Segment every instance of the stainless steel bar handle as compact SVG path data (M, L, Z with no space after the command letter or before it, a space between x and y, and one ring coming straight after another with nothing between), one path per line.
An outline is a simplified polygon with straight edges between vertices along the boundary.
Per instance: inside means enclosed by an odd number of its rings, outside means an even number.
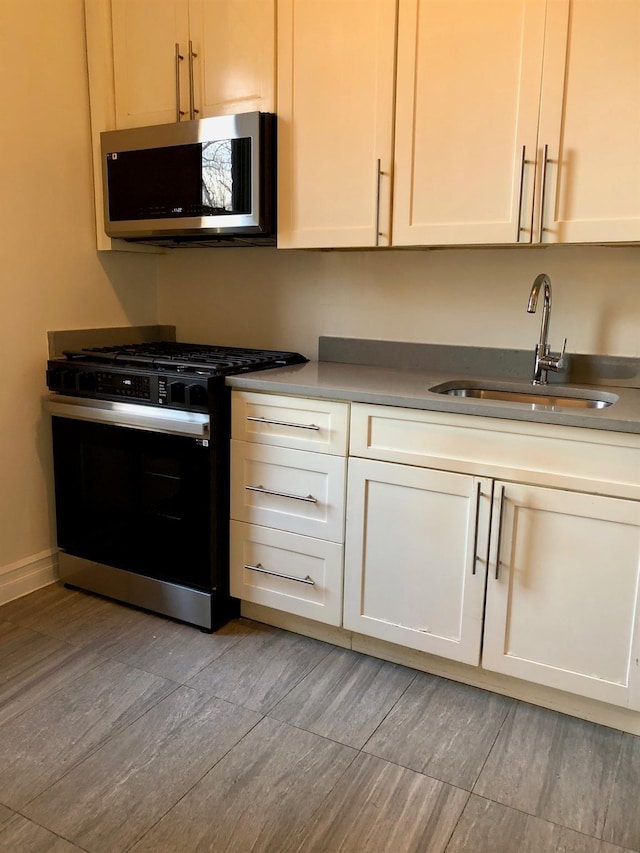
M247 421L262 423L266 424L282 426L319 431L321 427L314 424L304 424L266 418L262 417L247 416Z
M499 581L500 559L500 553L502 533L503 523L503 513L505 498L505 487L501 486L500 504L498 526L498 535L496 551L496 558L495 579Z
M317 503L318 499L311 495L303 496L291 493L289 493L268 489L260 485L258 486L245 486L245 490L292 499L312 503Z
M290 580L309 585L315 585L315 581L308 575L304 578L294 576L265 569L259 562L255 566L250 564L244 564L245 569L288 580Z
M519 185L518 208L518 213L516 235L516 243L520 242L520 236L522 221L523 190L524 188L524 178L526 158L526 146L523 144L521 154L520 174Z
M541 243L543 239L544 223L544 214L546 191L547 165L548 164L548 143L543 146L542 170L541 175L540 206L540 208L538 243Z
M380 211L381 189L381 181L382 175L381 164L381 160L379 157L377 160L376 185L376 210L375 233L375 246L379 247L379 239L381 235L380 230Z
M195 109L194 92L194 66L193 61L198 55L193 50L193 44L191 40L189 42L189 116L192 121L200 111Z
M481 483L478 481L477 488L476 498L475 521L473 553L473 563L472 574L476 575L476 565L478 560L477 549L479 522L479 515L481 492Z
M176 41L175 63L176 71L176 121L179 121L184 114L183 110L180 109L180 64L184 58L180 52L180 45Z

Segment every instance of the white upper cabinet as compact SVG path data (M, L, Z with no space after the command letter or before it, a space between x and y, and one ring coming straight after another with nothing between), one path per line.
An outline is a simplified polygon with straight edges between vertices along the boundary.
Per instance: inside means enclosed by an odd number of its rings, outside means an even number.
M210 116L257 110L274 111L275 47L274 37L275 19L274 0L111 0L115 102L115 127L120 128L149 125Z
M550 0L548 7L539 136L540 196L543 204L537 210L534 240L545 243L639 241L640 237L640 1L629 0Z
M395 0L278 0L278 93L279 137L278 246L283 248L354 247L389 245L396 6Z
M278 18L280 145L280 247L395 246L640 241L640 2L633 0L485 0L281 0Z
M475 244L528 242L531 232L540 82L543 61L545 0L400 0L399 11L393 237L393 245Z

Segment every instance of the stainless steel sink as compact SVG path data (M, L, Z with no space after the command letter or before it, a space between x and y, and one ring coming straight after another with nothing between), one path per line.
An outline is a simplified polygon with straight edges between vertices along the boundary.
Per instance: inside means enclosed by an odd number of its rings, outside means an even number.
M450 396L481 399L525 404L534 408L573 408L602 409L614 404L618 398L616 394L579 388L566 388L556 389L549 385L542 391L534 387L521 385L509 387L500 383L486 383L473 380L458 380L435 385L429 391Z

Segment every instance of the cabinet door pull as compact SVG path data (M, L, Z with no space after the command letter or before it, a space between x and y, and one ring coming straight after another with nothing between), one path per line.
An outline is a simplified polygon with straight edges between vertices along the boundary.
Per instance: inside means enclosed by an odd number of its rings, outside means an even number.
M199 110L195 109L194 88L194 65L193 61L198 55L193 50L193 44L191 40L189 42L189 111L190 119L193 120L199 112Z
M257 422L259 423L297 428L318 431L320 430L320 426L313 424L304 424L266 418L262 417L247 416L247 421Z
M175 43L175 75L176 97L176 122L180 122L181 118L185 113L180 108L180 63L184 58L180 53L179 43Z
M379 247L379 239L381 235L380 230L380 211L381 189L381 179L382 177L381 160L380 158L377 159L376 178L376 209L375 232L375 246Z
M481 492L481 483L478 481L477 488L476 498L475 521L473 553L473 563L472 574L476 575L476 566L478 559L477 550L479 519L479 515Z
M498 534L496 552L496 558L495 579L499 581L500 563L500 553L502 533L503 523L503 513L505 498L505 488L503 485L501 489L499 514L498 525Z
M315 581L308 575L304 578L294 576L265 569L259 562L255 566L250 564L244 564L245 569L288 580L290 580L309 585L315 585Z
M546 191L546 184L548 160L548 144L545 144L543 148L542 168L541 175L540 206L539 228L538 241L541 244L543 240L544 222L544 214Z
M311 495L305 496L268 489L261 485L256 486L245 486L245 490L271 495L297 500L312 503L317 503L318 499Z
M519 183L518 210L516 236L516 243L520 242L520 236L522 221L523 190L524 188L524 178L526 159L526 146L523 144L521 154L520 174Z

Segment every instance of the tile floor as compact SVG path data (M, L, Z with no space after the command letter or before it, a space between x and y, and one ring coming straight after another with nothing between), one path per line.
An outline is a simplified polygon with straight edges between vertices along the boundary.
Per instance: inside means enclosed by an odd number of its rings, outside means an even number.
M558 853L609 853L640 849L640 738L241 619L214 635L55 584L0 608L0 851L72 853L246 851L342 853L460 853Z

